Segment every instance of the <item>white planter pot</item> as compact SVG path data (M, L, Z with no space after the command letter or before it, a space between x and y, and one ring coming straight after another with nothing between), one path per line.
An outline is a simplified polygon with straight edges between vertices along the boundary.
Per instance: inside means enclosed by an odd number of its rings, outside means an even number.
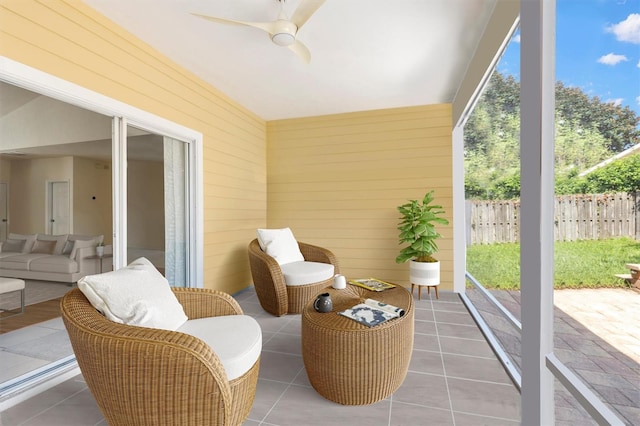
M440 285L440 262L418 262L411 260L410 263L410 283L417 285L428 286Z
M96 249L96 255L99 257L103 257L104 253L104 246L97 246Z

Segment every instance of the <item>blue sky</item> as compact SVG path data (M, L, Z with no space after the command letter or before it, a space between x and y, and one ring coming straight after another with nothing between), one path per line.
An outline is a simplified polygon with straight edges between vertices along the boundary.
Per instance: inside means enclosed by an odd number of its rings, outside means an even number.
M613 102L630 108L640 115L640 0L556 0L556 79L568 86L580 88L591 97L596 96L603 101ZM504 74L513 74L519 81L519 57L520 51L519 32L517 32L498 65L498 70Z

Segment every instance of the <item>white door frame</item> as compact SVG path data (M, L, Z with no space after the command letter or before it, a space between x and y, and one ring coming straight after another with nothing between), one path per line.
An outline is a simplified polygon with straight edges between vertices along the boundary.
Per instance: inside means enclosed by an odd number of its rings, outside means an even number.
M203 137L201 133L72 83L0 55L0 80L31 91L98 113L112 117L126 118L131 124L144 129L190 143L192 155L190 159L192 166L189 177L190 185L190 211L192 215L192 231L190 268L190 287L203 287L203 251L204 243L203 198ZM55 385L57 380L70 374L79 374L77 368L57 376L62 371L76 365L74 357L70 356L32 372L29 377L21 376L20 381L9 385L0 383L0 397L5 398L0 405L4 411L10 404L14 404ZM120 235L124 235L126 244L126 234L121 228L126 225L122 219L121 212L126 212L126 198L122 199L122 192L117 189L124 183L118 179L118 186L113 187L114 205L114 221L113 234L114 247L123 247ZM121 145L114 133L114 174L120 176L125 167L126 156L120 155ZM114 268L122 267L126 261L126 251L120 250L114 258ZM124 132L118 136L123 137Z
M192 255L190 261L190 287L203 287L203 249L204 232L203 209L203 135L199 132L106 96L2 56L0 56L0 80L94 112L113 117L121 121L117 127L114 123L114 147L113 158L114 176L122 177L125 167L126 156L120 154L122 147L126 148L126 142L118 142L118 138L126 137L126 126L123 131L122 125L129 125L187 142L192 146L190 160L192 167L189 179L190 185L189 206L192 216L192 235L190 251ZM126 190L124 194L114 185L113 189L114 205L114 217L113 236L115 256L113 265L116 269L126 264L126 238L121 238L127 234L123 230L124 223L122 214L126 211ZM124 182L118 180L118 186Z
M8 238L9 230L9 183L4 181L0 181L0 187L4 187L4 190L0 192L4 192L4 203L0 203L0 242Z

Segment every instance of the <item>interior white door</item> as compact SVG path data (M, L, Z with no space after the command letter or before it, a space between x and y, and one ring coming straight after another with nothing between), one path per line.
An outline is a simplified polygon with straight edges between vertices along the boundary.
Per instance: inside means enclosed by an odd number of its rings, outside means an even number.
M49 183L49 199L49 227L48 234L57 235L70 233L70 203L69 182L65 181L53 181Z
M6 240L8 235L8 184L5 182L0 182L0 241Z

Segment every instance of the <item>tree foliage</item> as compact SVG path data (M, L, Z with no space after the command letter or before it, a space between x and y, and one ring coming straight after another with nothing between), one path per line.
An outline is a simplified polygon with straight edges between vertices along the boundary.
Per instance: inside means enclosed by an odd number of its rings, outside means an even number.
M578 178L579 173L628 148L640 143L640 118L628 107L624 107L601 101L596 97L590 97L578 88L565 86L561 81L556 86L556 119L555 142L557 190L562 193L591 192L596 188L606 188L610 191L629 186L611 176L599 178L599 184L595 184L596 177L582 179ZM487 87L465 127L465 190L468 198L503 199L520 197L520 84L511 76L505 76L495 71Z
M576 176L560 179L556 181L556 193L562 194L583 193L633 192L640 192L640 154L636 154L620 159L616 160L607 165L597 169L583 177Z

